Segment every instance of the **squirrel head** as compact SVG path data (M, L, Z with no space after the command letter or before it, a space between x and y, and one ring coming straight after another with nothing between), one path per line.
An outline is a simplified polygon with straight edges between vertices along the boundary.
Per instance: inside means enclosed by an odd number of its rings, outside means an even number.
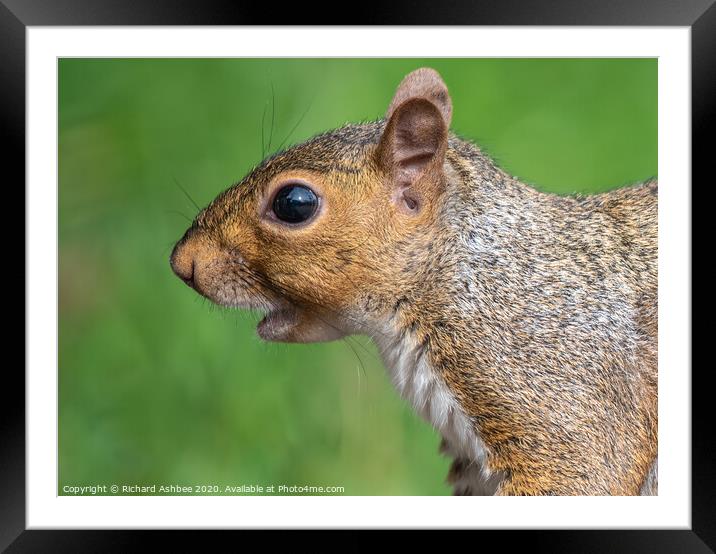
M383 121L347 126L315 137L266 159L239 183L226 190L201 211L174 249L170 260L173 271L196 291L219 305L267 311L257 331L264 340L307 342L330 340L352 333L371 332L372 313L395 304L411 276L409 257L430 239L431 226L437 217L446 182L444 166L452 108L448 90L437 72L427 67L408 74L399 86Z

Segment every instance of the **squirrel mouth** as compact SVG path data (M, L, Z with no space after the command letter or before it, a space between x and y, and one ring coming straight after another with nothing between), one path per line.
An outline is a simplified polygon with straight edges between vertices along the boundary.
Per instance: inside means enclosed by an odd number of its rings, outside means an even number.
M268 341L285 340L291 328L297 323L298 317L297 310L293 307L282 306L268 312L262 320L258 323L257 328L258 335L264 340Z

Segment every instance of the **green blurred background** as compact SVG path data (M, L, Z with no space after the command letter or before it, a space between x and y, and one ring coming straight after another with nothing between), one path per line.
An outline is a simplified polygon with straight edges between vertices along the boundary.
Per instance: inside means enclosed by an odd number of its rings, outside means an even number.
M647 59L63 59L59 60L59 494L65 485L120 484L337 485L350 495L450 495L444 480L450 462L437 453L439 438L394 392L371 344L364 339L317 345L263 344L255 335L256 316L214 308L173 276L168 263L169 252L196 212L178 184L202 207L262 159L262 118L265 141L278 146L295 126L287 145L344 123L381 117L403 75L425 64L441 72L451 92L454 107L453 130L476 141L507 170L542 189L562 193L602 191L657 175L657 60Z

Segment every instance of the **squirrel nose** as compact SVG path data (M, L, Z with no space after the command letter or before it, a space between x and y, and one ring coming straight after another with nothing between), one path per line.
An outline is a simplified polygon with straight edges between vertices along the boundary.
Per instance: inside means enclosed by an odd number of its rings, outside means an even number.
M192 242L187 240L188 232L175 246L170 257L170 264L174 273L188 285L194 289L195 252L195 250L192 246Z

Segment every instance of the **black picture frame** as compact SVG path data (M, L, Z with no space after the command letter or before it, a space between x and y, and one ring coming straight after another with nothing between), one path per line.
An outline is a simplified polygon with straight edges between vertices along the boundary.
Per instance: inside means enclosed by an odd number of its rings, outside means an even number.
M508 0L473 3L467 0L444 3L413 0L382 4L361 3L350 16L350 25L590 25L686 26L691 28L692 84L692 181L704 180L712 158L707 134L712 130L716 111L716 7L713 0L622 0L618 3L601 0ZM3 172L7 185L25 182L25 34L27 26L104 25L179 25L316 24L315 13L322 13L317 6L310 10L305 4L282 7L240 4L228 1L178 2L167 0L141 3L115 0L0 0L0 132L4 139ZM712 414L707 372L700 368L692 372L692 525L690 530L588 530L482 531L503 544L553 552L712 552L716 545L716 449L712 445ZM206 535L188 537L186 532L146 531L114 531L25 530L25 375L6 355L2 389L0 445L0 549L8 548L8 552L130 552L145 545L149 539L162 541L162 546L171 550L174 542L183 550L207 547ZM335 17L329 24L346 24ZM7 187L6 193L21 186Z

